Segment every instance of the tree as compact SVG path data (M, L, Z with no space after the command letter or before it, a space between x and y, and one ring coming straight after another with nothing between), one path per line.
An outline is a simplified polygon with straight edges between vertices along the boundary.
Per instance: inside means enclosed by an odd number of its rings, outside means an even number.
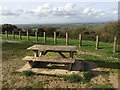
M20 30L17 26L9 24L3 24L2 27L2 32L8 31L6 32L12 32L14 30L15 31L19 31Z

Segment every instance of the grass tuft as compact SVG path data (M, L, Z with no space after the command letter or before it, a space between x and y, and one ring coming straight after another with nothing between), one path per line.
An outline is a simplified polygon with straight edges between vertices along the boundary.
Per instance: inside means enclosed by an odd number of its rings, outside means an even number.
M87 72L86 70L83 74L82 80L83 82L87 82L91 80L89 79L91 79L93 75L89 69Z
M71 75L63 76L63 79L66 81L72 82L76 83L81 81L81 77L79 75L73 74Z
M26 70L26 71L21 72L21 74L27 76L32 76L37 74L35 73L30 70Z

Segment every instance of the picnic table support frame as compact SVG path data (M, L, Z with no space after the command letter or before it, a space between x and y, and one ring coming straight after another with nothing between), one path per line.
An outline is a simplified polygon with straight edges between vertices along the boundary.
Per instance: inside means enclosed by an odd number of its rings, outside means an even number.
M67 58L63 53L59 52L58 52L63 58Z
M73 52L70 52L70 58L73 58Z
M38 50L34 50L34 57L39 57L38 52Z
M72 65L73 64L68 64L68 70L71 71Z

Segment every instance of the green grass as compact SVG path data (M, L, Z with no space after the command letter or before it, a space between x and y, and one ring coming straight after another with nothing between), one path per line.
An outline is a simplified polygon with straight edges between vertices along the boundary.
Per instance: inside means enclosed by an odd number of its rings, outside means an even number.
M120 57L119 52L115 53L112 52L113 48L113 47L112 43L108 43L100 42L99 45L99 49L97 50L95 50L95 41L93 41L83 40L82 42L82 46L79 48L78 49L86 51L90 51L100 54L98 53L102 53L106 55L112 55L113 57L117 57L119 55ZM5 35L6 34L2 34L2 36L0 33L0 37L1 36L3 40L10 40L24 42L28 43L26 42L30 43L28 42L35 43L44 44L44 40L43 37L38 37L38 42L36 42L36 40L35 36L29 36L29 41L27 40L27 36L22 36L22 40L19 40L19 35L15 35L15 39L13 39L13 36L9 34L7 39ZM64 42L66 42L65 38L57 38L57 45L65 45L66 43ZM78 46L78 40L76 39L69 39L69 45L73 45ZM55 44L53 43L53 38L49 37L46 37L46 44L51 45ZM120 51L119 48L120 50L120 45L118 45L117 50L118 51Z
M21 72L21 74L26 76L30 76L37 75L35 73L30 70L25 71Z
M71 75L62 76L62 78L66 81L72 82L73 84L73 82L76 83L81 81L82 79L83 78L78 75L74 74L73 74Z
M120 62L117 60L110 59L106 59L92 55L81 54L79 57L84 59L85 61L89 61L97 63L98 66L103 68L116 69L120 69L119 65L120 67Z

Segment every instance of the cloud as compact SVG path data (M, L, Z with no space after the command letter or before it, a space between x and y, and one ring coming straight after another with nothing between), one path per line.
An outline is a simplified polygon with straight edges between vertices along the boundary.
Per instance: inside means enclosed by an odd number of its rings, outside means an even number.
M41 6L37 7L37 8L32 10L35 15L43 14L51 12L51 10L52 9L48 8L42 6Z
M118 12L119 11L115 10L114 9L113 14L118 14Z
M76 4L71 3L67 3L69 4L66 4L64 8L66 12L67 11L72 11L74 9L75 5Z
M110 15L113 15L117 13L117 10L106 11L104 10L95 8L87 7L83 8L76 5L78 4L70 3L68 3L64 5L61 5L61 7L59 3L59 6L55 5L53 7L53 4L49 3L45 3L45 4L38 6L35 7L31 9L25 8L14 8L0 7L0 11L2 11L2 17L5 17L10 19L11 20L15 20L10 17L17 18L21 18L18 20L22 20L22 19L26 20L26 18L30 20L36 20L34 21L44 20L42 21L47 20L45 21L51 20L52 22L53 18L55 20L59 19L59 20L80 21L84 20L89 21L95 19L100 19L102 17L109 15L109 12L112 13L110 12L114 13Z
M3 7L1 13L2 16L19 16L19 13L16 12L16 10L12 10L6 7Z
M104 15L104 11L103 11L100 9L95 9L87 7L88 8L84 8L81 13L82 14L86 16L84 17L92 17L90 16L95 17L103 16Z

